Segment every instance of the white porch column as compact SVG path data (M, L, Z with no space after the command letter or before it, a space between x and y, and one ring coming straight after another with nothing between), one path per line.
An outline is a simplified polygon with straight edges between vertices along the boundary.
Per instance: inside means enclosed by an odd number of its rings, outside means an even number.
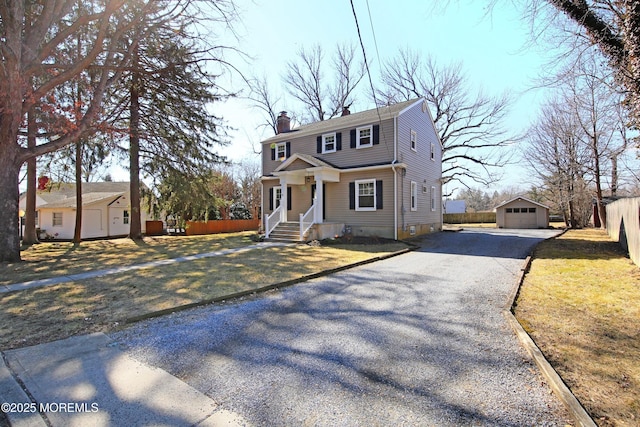
M288 204L287 191L287 176L280 176L281 193L280 206L280 216L281 214L280 222L286 222L288 213L287 208Z
M314 223L323 223L323 181L321 177L316 177L316 184L314 216Z

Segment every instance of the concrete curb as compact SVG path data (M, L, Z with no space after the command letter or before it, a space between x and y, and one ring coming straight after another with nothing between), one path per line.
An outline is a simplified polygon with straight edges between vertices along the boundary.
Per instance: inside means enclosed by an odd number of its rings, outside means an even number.
M322 277L353 268L393 257L413 251L420 247L406 242L409 247L405 249L388 254L375 257L369 259L303 276L293 279L257 288L199 301L162 310L147 313L137 316L126 318L123 323L128 324L190 309L224 301L231 301L252 295L255 295L269 291L288 287L317 278Z
M507 305L504 310L504 314L517 336L523 346L535 362L550 386L552 390L570 412L578 426L589 427L597 427L597 425L549 362L530 336L524 329L515 317L514 312L518 295L526 274L530 268L532 260L532 255L529 255L526 259L515 284L510 293ZM556 238L565 233L564 232L552 238Z

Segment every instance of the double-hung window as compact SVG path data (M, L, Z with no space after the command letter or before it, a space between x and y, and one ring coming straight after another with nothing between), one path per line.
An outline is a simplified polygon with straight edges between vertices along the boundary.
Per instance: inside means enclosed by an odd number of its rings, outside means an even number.
M435 161L435 144L433 143L431 143L430 156L432 161Z
M356 188L356 204L355 208L359 211L372 211L376 210L376 182L374 178L369 180L359 180L355 182Z
M436 200L437 196L436 192L436 188L437 187L433 186L431 188L431 209L432 211L436 211Z
M328 134L322 135L322 153L329 153L336 152L336 133L332 133Z
M279 160L284 160L286 157L286 143L283 142L281 143L276 144L276 159Z
M372 126L368 126L364 127L356 128L356 148L372 147L373 143L373 137Z
M411 211L417 211L417 208L418 186L417 182L411 181L411 201L410 205L411 207Z
M410 146L411 150L416 151L417 151L417 133L415 130L411 130L410 137Z
M52 225L53 226L62 226L63 224L63 213L61 212L53 212Z

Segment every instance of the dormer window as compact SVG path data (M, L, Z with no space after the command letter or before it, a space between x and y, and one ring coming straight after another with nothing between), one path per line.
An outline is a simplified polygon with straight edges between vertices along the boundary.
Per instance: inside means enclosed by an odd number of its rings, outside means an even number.
M367 126L365 127L361 127L356 129L356 148L361 148L370 147L373 145L372 130L372 126Z
M336 152L336 133L329 133L331 134L326 134L322 135L322 153L329 153Z

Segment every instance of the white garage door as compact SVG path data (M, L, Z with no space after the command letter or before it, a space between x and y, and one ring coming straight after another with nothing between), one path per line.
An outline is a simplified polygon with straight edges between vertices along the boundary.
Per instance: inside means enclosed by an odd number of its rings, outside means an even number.
M506 208L505 217L505 228L537 228L537 208L533 207L515 207L513 208Z

